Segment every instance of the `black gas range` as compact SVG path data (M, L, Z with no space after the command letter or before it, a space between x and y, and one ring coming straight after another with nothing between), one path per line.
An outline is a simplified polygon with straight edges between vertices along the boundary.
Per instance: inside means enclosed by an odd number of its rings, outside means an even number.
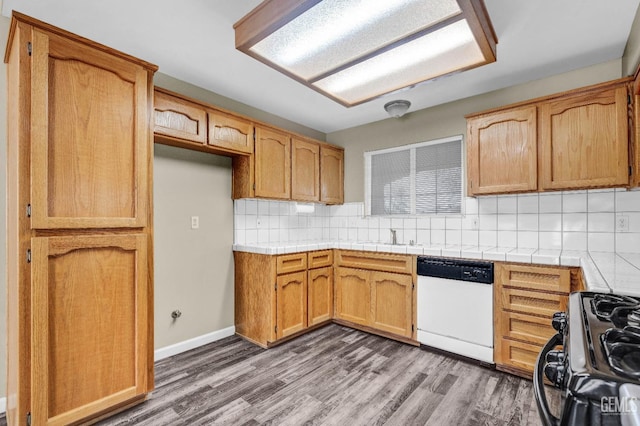
M534 375L534 386L539 412L544 425L609 425L640 426L640 298L603 293L579 292L570 295L568 313L555 313L551 323L558 332L545 346L539 355ZM543 383L544 376L555 386L562 390L561 417L556 417L550 412Z

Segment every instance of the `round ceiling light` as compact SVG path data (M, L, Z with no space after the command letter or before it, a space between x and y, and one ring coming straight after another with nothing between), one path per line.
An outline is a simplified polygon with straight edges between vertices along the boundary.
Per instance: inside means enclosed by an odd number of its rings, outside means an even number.
M408 100L395 100L389 102L384 105L384 109L386 110L389 115L395 118L398 118L404 115L408 110L411 104Z

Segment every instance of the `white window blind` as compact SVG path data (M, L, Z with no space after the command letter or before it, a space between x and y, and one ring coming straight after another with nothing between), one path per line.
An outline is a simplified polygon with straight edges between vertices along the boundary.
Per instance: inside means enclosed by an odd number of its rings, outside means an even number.
M365 193L367 214L374 215L447 214L461 214L462 188L462 136L455 137L365 153L365 164L366 186Z

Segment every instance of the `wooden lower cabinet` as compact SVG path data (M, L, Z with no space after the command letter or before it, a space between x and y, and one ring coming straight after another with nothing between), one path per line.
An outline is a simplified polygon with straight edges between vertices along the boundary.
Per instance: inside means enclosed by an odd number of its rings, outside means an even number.
M235 271L235 311L236 333L261 346L267 348L322 324L332 321L406 342L416 344L415 337L415 257L407 255L338 250L321 250L273 256L234 251ZM345 265L362 264L360 268Z
M308 326L312 326L318 324L331 320L333 316L333 309L334 269L332 265L327 267L309 270L307 282L308 288L307 292L308 310Z
M333 317L333 250L296 253L276 256L234 251L235 273L235 317L236 333L257 344L266 348L278 343L291 336L299 334L310 327L330 321Z
M371 321L370 307L371 297L370 271L341 267L337 269L336 280L336 309L335 314L336 318L362 325L369 325Z
M410 338L412 334L412 287L413 281L411 275L405 275L392 273L373 271L371 275L371 326L380 330Z
M583 289L578 268L555 267L517 264L495 263L494 306L495 327L494 334L494 356L497 368L525 377L532 377L536 357L544 345L556 332L550 324L554 312L566 311L569 293Z
M363 326L368 331L379 332L386 336L406 341L413 339L416 310L415 309L415 272L414 268L415 258L408 255L389 254L338 250L336 274L336 304L335 319L344 321L349 325ZM362 268L351 267L357 264Z
M279 339L296 333L307 328L307 271L301 271L299 272L277 276L277 283L276 306L276 337Z

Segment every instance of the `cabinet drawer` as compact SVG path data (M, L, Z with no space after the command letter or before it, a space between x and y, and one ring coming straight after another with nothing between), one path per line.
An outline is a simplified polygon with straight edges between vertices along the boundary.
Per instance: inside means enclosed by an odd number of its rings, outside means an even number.
M501 286L506 287L513 287L528 290L535 290L555 292L568 294L570 291L570 270L559 268L531 266L517 265L500 265L498 278Z
M205 110L198 105L156 90L154 94L154 133L157 134L185 140L205 145L207 136L207 115Z
M310 269L329 266L333 266L333 250L324 250L320 251L308 252L308 268Z
M541 350L543 345L538 345L520 342L507 339L504 339L501 348L501 352L502 364L514 367L532 373L539 353Z
M562 311L566 311L569 296L565 296L552 293L547 293L508 288L504 288L501 295L502 299L502 308L506 310L520 313L537 315L549 318L556 312Z
M307 269L307 253L305 252L303 253L297 253L285 255L278 255L276 259L276 272L278 275L293 272L305 270Z
M501 315L503 336L501 337L519 340L543 346L556 332L551 325L551 318L541 317L510 312L502 312Z
M383 271L411 274L413 270L413 265L415 261L411 255L393 254L365 252L353 251L338 251L338 265L363 269Z

